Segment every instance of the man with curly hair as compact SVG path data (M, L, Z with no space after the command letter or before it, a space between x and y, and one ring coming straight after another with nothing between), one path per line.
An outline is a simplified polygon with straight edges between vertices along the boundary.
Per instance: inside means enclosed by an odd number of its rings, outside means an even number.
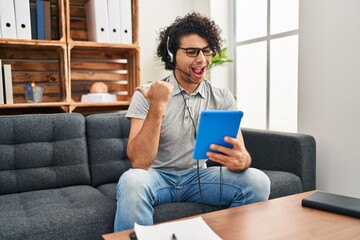
M132 167L120 177L116 191L117 207L114 226L114 230L118 231L133 228L135 222L142 225L153 225L153 218L154 206L161 204L177 202L188 202L219 206L234 207L268 199L270 192L270 180L262 171L251 167L251 157L245 147L241 131L236 138L225 137L225 141L233 146L230 148L212 144L211 148L221 153L207 152L208 159L225 167L207 167L204 160L194 161L193 154L197 125L200 111L207 109L230 110L237 110L237 104L229 90L212 87L209 81L204 78L212 56L220 51L223 41L220 36L221 30L211 19L198 13L190 13L182 18L178 17L169 27L160 30L157 54L165 64L165 68L173 71L171 75L165 78L137 88L126 115L131 121L131 127L128 142L127 151Z

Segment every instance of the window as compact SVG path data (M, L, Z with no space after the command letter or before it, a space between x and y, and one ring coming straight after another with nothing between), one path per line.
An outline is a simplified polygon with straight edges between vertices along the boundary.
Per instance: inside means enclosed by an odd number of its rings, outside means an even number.
M244 111L244 117L242 123L243 127L293 132L297 132L297 90L298 68L298 34L299 0L234 0L235 12L235 31L236 91L236 95L239 109Z

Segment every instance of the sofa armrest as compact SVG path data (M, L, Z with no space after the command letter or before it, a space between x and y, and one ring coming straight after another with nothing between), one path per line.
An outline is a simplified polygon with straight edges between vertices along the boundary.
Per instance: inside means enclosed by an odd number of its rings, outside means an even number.
M316 171L316 143L314 137L305 134L276 132L267 130L257 130L244 128L242 131L246 147L252 157L252 167L264 170L268 170L289 172L295 174L301 179L303 186L303 191L307 191L315 189Z

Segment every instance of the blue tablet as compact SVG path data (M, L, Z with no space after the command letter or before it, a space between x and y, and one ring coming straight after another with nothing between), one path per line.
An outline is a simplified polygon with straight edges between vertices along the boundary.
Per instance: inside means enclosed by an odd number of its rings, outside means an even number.
M203 159L207 159L206 152L216 152L210 149L210 144L215 144L229 147L233 146L231 144L227 143L223 140L225 136L236 138L240 125L241 120L243 115L243 111L223 110L205 110L200 113L200 118L198 127L193 157L196 160Z

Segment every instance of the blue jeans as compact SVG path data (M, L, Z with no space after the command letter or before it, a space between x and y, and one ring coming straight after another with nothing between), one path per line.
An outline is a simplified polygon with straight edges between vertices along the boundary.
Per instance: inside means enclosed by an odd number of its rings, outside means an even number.
M230 207L235 207L268 199L270 192L270 180L263 172L254 168L250 168L243 172L239 173L233 173L223 166L220 173L220 167L199 168L199 172L201 187L201 193L200 193L198 180L197 169L179 173L175 172L168 172L156 169L150 169L146 170L138 169L131 169L124 173L120 178L116 189L117 207L114 225L114 231L120 231L133 228L135 222L142 225L149 225L153 224L153 218L154 206L161 204L175 202L183 202L202 203L210 205L226 205ZM220 174L222 177L222 184L220 187Z

